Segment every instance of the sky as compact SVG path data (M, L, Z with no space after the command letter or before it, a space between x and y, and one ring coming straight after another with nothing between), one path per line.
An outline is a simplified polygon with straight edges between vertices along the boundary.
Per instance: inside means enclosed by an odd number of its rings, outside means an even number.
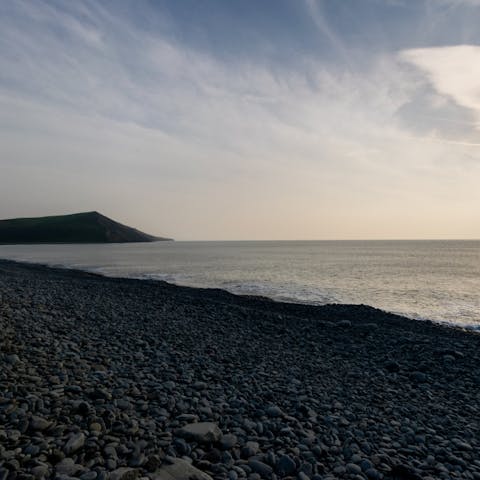
M132 0L74 1L17 0L0 2L0 218L27 217L96 210L114 219L150 233L188 240L480 238L480 0Z

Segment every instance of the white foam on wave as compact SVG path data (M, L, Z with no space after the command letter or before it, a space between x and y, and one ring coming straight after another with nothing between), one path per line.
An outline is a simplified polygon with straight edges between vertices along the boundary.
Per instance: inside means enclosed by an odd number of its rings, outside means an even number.
M307 286L303 286L279 285L268 282L249 282L227 281L209 281L202 277L195 275L180 273L143 273L139 274L135 273L124 275L128 278L134 278L142 280L153 280L164 281L175 285L202 288L219 288L234 294L243 295L260 296L270 298L277 301L297 303L313 305L322 305L330 303L341 303L340 299L336 296L318 289L312 289Z
M257 295L271 298L277 301L289 302L316 305L323 305L329 303L340 303L338 298L331 294L318 289L314 289L304 285L288 285L265 282L222 282L219 287L236 294L243 295Z

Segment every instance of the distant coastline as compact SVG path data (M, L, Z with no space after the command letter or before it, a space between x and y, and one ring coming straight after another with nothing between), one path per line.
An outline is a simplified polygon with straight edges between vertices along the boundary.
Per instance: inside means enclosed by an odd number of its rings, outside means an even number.
M142 242L170 241L174 239L151 235L134 228L119 223L95 211L66 215L25 218L20 218L0 220L0 244L62 244L113 243L131 243Z

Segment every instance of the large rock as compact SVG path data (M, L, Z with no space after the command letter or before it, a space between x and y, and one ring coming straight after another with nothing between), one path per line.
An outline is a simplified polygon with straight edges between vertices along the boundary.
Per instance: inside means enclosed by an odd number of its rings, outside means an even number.
M225 434L227 435L223 435L220 441L220 445L223 450L227 450L232 448L237 444L238 440L236 435L232 434Z
M65 458L55 465L57 475L73 476L84 470L83 466L79 464L75 464L74 460L71 458Z
M118 468L110 473L110 480L135 480L138 476L139 471L137 469L125 467L120 467L122 468Z
M262 462L257 460L252 459L248 461L248 465L254 472L259 474L262 478L270 478L272 475L273 471L272 467Z
M64 451L67 456L68 456L83 448L83 447L85 443L85 435L81 432L80 432L70 436L69 440L67 442L64 447Z
M44 418L39 416L33 416L31 417L30 422L30 427L32 430L39 431L43 431L49 428L52 424L53 423Z
M266 409L266 412L268 416L273 418L277 417L281 417L285 415L284 414L282 410L278 406L274 405L271 406Z
M176 458L172 459L170 464L163 464L161 468L154 472L151 476L152 480L212 480L212 477L198 469L194 467L186 461Z
M290 456L286 455L282 455L279 459L276 464L276 473L282 477L287 476L291 476L295 474L297 467L295 462Z
M199 422L197 423L193 423L186 425L177 431L176 435L187 440L191 440L200 443L213 443L219 441L222 437L222 433L219 427L215 423L209 422Z

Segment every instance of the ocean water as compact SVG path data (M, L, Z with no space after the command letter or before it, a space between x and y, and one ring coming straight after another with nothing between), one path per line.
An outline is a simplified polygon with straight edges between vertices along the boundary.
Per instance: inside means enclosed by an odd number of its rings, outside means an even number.
M480 241L261 241L246 242L163 242L135 244L73 245L0 245L0 258L4 258L86 270L111 276L158 279L181 285L222 288L234 293L267 296L280 301L289 301L321 305L327 303L361 303L419 319L427 319L480 329Z

